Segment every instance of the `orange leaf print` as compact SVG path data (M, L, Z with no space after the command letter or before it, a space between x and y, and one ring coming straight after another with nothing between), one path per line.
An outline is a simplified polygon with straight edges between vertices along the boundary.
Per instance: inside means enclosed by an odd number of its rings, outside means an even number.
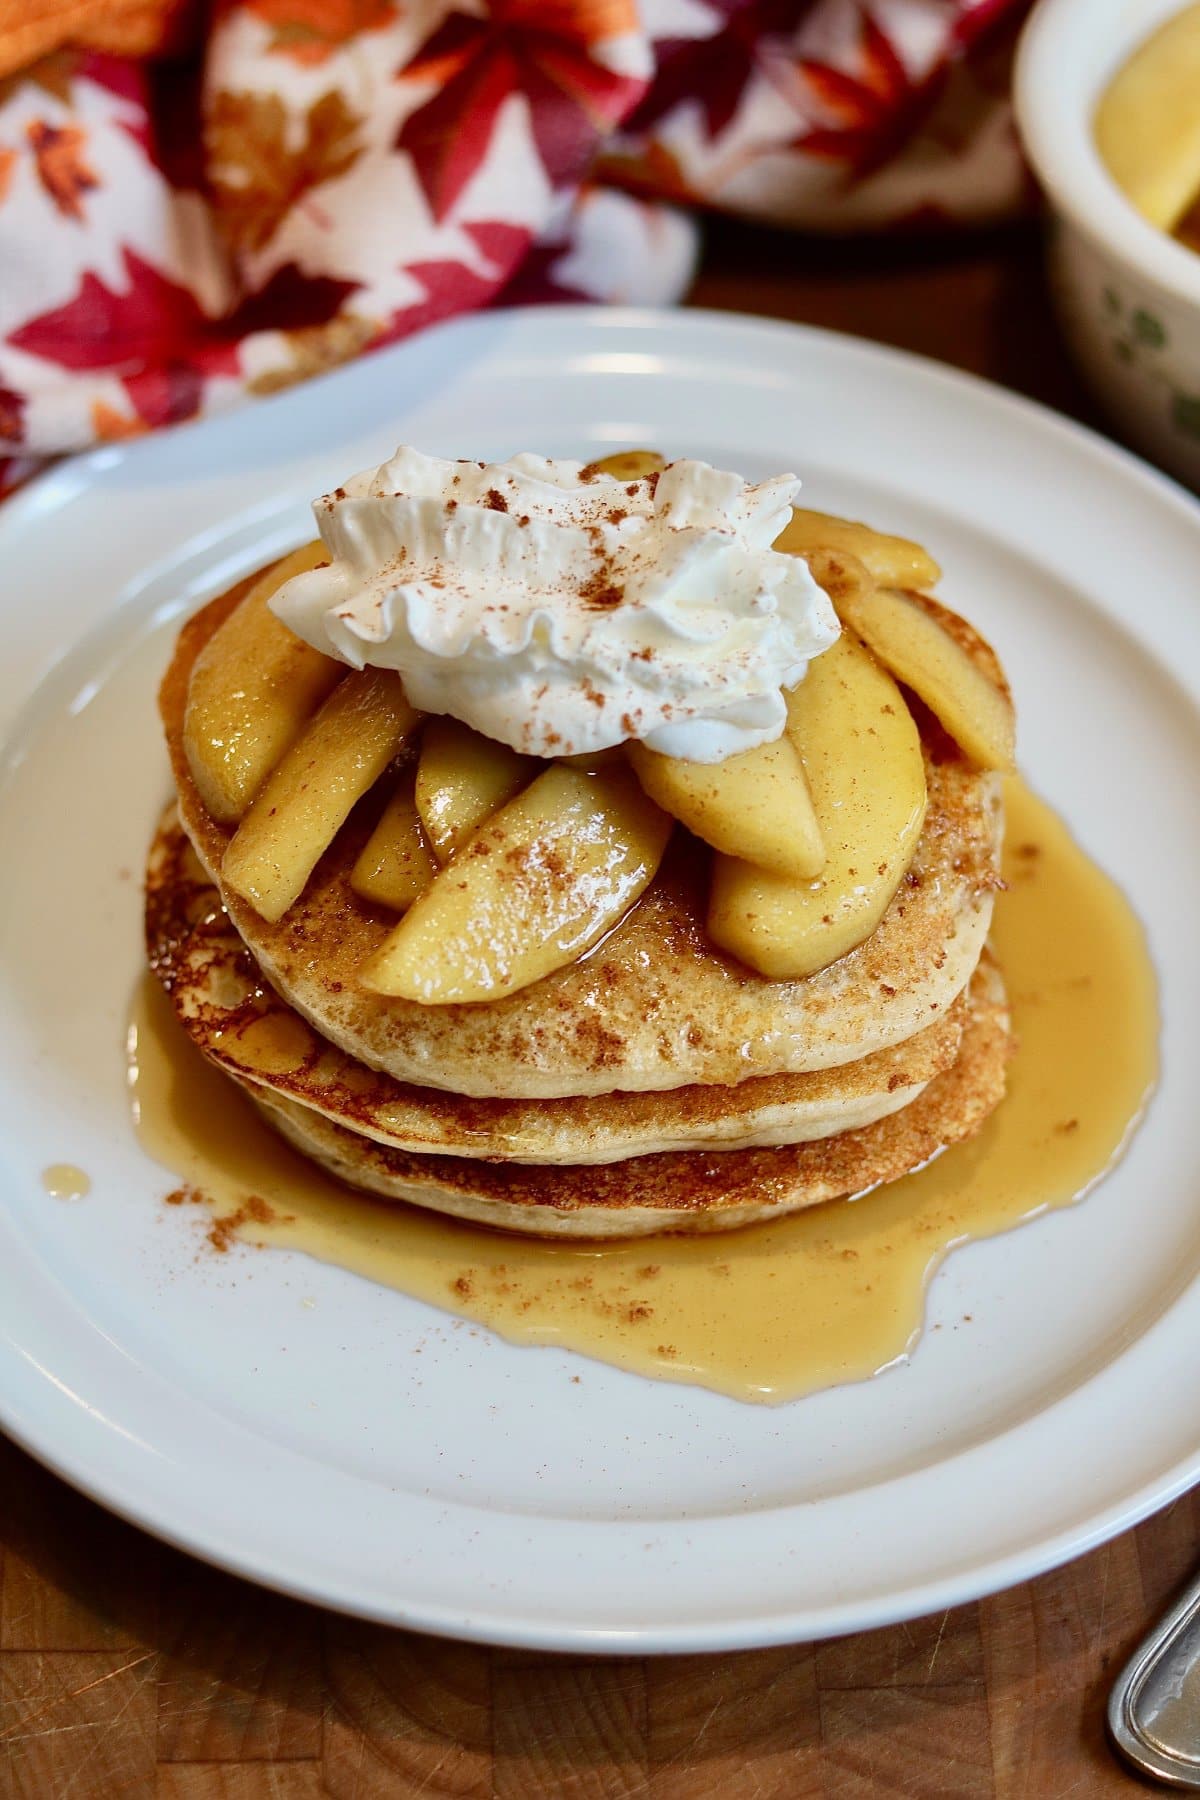
M101 399L95 399L91 406L91 421L94 434L100 442L114 442L142 435L150 428L141 417L125 415Z
M235 248L256 251L264 248L290 210L313 188L348 171L362 152L355 140L360 122L337 89L315 101L305 117L303 138L297 145L289 141L288 115L279 95L221 91L215 95L205 129L216 211L229 240Z
M99 179L83 158L86 133L82 128L72 125L58 127L37 119L27 127L27 136L34 156L39 179L61 214L79 221L84 219L83 194L99 186Z
M496 0L491 12L496 20L517 29L530 30L586 47L613 37L637 32L640 27L637 7L633 0Z
M592 173L629 192L686 205L696 204L697 196L688 183L679 160L670 149L652 138L645 146L637 150L617 150L610 153L602 152Z
M397 11L395 0L249 0L249 10L273 28L269 48L305 66L319 65L347 40L360 34L384 28L394 20Z
M288 361L250 379L247 389L254 394L272 393L335 367L357 355L383 332L384 321L346 312L324 324L282 332L288 351Z
M0 79L0 108L25 84L39 88L50 97L69 106L71 99L71 84L81 60L80 53L72 49L59 49L31 64L26 64Z
M5 201L17 161L17 153L0 145L0 205Z

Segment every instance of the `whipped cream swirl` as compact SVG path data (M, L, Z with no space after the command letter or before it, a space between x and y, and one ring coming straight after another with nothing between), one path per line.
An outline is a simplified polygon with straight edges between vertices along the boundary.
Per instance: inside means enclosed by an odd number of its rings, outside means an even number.
M649 479L624 482L579 463L521 454L496 465L445 461L402 447L388 463L351 479L313 505L330 564L284 583L271 603L279 618L310 645L349 664L398 670L415 708L453 716L517 750L546 757L599 751L633 738L672 756L709 764L779 737L787 715L781 691L802 680L809 660L833 644L839 627L831 604L802 559L772 550L801 483L789 474L752 485L699 461L680 460Z

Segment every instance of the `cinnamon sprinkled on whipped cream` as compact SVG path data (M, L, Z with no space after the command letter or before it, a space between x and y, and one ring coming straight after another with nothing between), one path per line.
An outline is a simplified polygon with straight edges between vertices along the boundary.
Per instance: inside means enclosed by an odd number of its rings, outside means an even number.
M402 447L388 463L352 478L313 505L330 564L292 578L271 601L280 618L305 641L353 666L398 669L414 707L453 716L519 751L546 756L595 752L634 737L667 754L710 764L780 736L786 718L782 694L839 635L834 608L801 559L772 550L801 484L788 474L755 485L698 461L681 460L643 481L619 480L592 466L522 454L502 463L449 462Z

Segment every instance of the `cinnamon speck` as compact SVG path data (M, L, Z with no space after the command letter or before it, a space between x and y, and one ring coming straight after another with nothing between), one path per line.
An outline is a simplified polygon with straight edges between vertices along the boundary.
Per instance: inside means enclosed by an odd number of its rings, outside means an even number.
M620 604L625 598L624 589L613 581L610 565L601 564L580 587L580 595L585 604L598 609L612 608Z
M233 1212L214 1219L207 1234L207 1240L214 1250L222 1254L226 1253L242 1227L250 1223L265 1225L276 1222L282 1217L261 1196L251 1194ZM284 1215L284 1223L289 1220Z

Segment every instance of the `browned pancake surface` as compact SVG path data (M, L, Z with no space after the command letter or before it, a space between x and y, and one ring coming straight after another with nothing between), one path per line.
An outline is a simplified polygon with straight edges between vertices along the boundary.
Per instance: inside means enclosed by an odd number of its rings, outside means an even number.
M659 1231L710 1232L778 1217L831 1199L857 1194L919 1168L940 1150L975 1133L1003 1097L1010 1041L1007 1007L997 966L986 952L971 982L969 1013L957 1059L903 1110L862 1129L788 1148L680 1153L643 1157L595 1167L547 1168L404 1154L357 1135L309 1108L258 1087L247 1087L265 1117L295 1146L341 1180L374 1194L407 1201L495 1227L543 1236L628 1237Z
M192 1041L225 1072L318 1111L350 1129L400 1149L555 1164L594 1163L704 1144L725 1147L797 1142L864 1125L906 1104L957 1055L967 1010L963 995L914 1038L837 1069L656 1092L521 1101L473 1098L407 1083L361 1065L321 1037L264 982L192 850L172 807L152 846L146 877L147 954Z

